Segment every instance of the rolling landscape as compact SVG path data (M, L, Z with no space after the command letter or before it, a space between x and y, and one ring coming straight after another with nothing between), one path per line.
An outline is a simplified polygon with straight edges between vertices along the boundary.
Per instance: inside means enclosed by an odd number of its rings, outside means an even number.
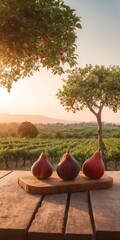
M29 121L33 123L34 124L39 123L43 124L47 124L50 123L48 124L62 123L66 124L68 123L72 123L72 121L68 121L63 119L63 120L60 119L50 118L46 116L38 115L34 115L30 114L32 115L18 114L14 114L4 113L0 113L0 123L9 123L13 122L20 123L25 121Z

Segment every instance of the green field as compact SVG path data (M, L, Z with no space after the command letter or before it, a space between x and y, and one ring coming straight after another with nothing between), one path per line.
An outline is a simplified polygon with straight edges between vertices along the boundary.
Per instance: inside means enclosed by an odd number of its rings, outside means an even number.
M52 139L46 139L40 138L30 139L11 137L7 137L9 138L0 138L0 169L30 169L31 166L34 161L38 158L41 153L43 149L45 150L49 158L49 159L54 167L55 168L60 159L65 152L66 152L69 148L71 153L79 162L82 165L83 162L88 158L97 150L98 150L98 143L97 139L87 139L83 138L79 139L78 138ZM120 138L103 138L106 149L105 154L105 161L107 162L108 170L119 170L120 168Z

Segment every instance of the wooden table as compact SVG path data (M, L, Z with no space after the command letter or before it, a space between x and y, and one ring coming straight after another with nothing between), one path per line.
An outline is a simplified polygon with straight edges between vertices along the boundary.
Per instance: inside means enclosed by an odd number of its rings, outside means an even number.
M33 240L120 240L120 171L116 172L112 171L107 173L113 177L113 184L112 188L101 190L95 190L73 193L67 193L48 195L44 196L40 195L35 195L28 193L18 185L18 177L20 177L29 174L29 171L0 171L0 240L27 240L25 239Z

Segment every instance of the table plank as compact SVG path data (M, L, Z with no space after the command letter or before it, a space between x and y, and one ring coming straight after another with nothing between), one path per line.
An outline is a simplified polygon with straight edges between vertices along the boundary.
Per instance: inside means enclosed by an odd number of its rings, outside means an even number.
M96 240L119 240L120 238L120 190L120 172L107 172L113 179L113 187L105 190L95 190L90 191L90 196L88 200L86 192L80 192L68 194L67 193L50 195L46 195L43 200L42 196L38 195L32 195L28 193L18 185L18 178L29 175L30 171L14 171L10 173L10 171L0 171L0 236L0 240L38 240L42 239L47 240L87 240L92 239L92 234L91 218L95 225L96 235Z
M96 240L107 240L105 239L114 240L119 240L120 238L120 172L109 172L109 173L113 178L113 186L111 189L95 191L90 191L90 196L93 213L94 220L96 232Z
M93 232L90 217L89 213L88 200L87 192L80 192L78 193L72 193L70 201L70 205L68 215L68 217L66 229L66 239L69 240L73 240L71 239L78 240L92 240L93 238Z
M28 239L31 240L38 240L42 239L47 240L64 240L64 232L65 216L66 206L67 198L67 194L56 194L54 195L46 195L43 201L41 206L35 216L35 218L32 223L28 232Z
M39 204L40 200L40 196L32 195L26 193L18 184L18 177L23 175L26 174L26 175L30 172L20 171L14 171L6 176L0 180L0 240L25 240L26 238L26 232L31 220L34 213L34 212Z
M1 170L0 173L0 179L7 175L11 173L13 171Z

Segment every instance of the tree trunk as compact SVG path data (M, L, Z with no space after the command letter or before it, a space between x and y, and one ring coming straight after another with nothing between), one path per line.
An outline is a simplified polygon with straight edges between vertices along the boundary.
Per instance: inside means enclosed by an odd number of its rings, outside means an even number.
M103 143L102 138L102 125L101 116L99 115L97 116L98 128L98 141L99 151L100 149L103 154L103 146L102 141Z
M107 171L107 160L105 158L105 149L106 151L105 145L103 141L102 134L102 126L101 115L104 104L104 102L102 101L99 106L96 104L94 105L99 109L98 112L95 112L95 111L92 106L88 103L88 107L92 113L96 116L98 125L98 143L99 149L102 153L102 158L104 162L105 168Z
M104 148L105 148L102 136L102 124L101 117L101 113L100 113L95 117L97 117L98 127L98 143L99 149L102 153L102 157L105 165L105 169L107 170L107 161L105 159Z
M23 167L25 167L26 163L26 159L24 157L23 159Z
M19 167L18 166L18 160L16 158L15 163L15 168Z
M6 156L5 161L6 169L10 168L9 167L8 162L8 158Z

